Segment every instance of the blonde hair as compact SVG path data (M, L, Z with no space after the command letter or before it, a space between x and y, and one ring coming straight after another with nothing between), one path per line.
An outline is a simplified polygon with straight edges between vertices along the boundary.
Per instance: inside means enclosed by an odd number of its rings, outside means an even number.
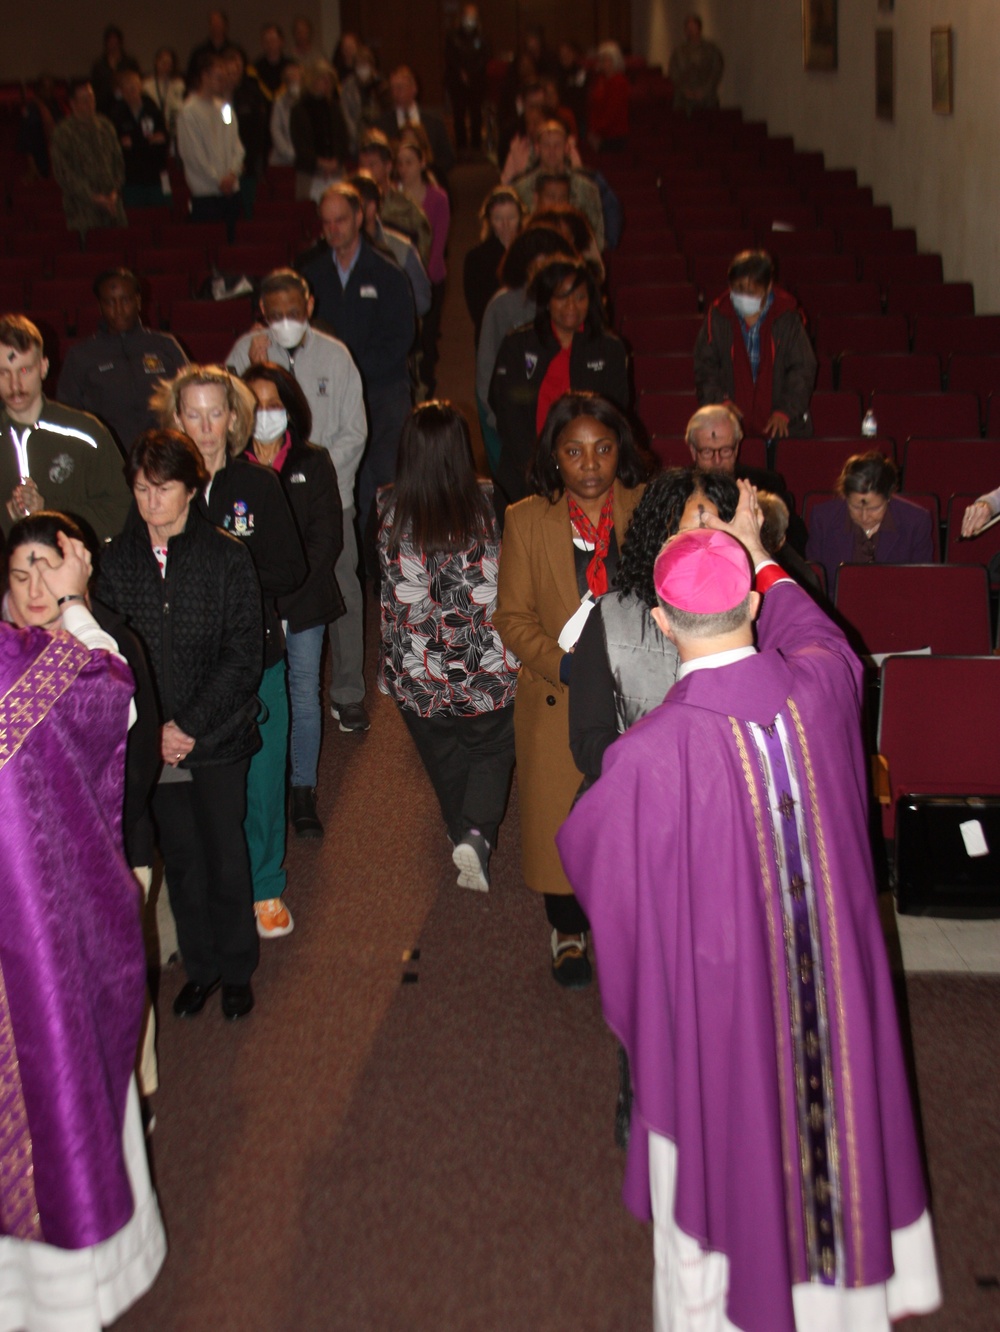
M188 364L171 380L160 380L150 398L150 407L159 417L163 429L177 429L181 413L182 395L187 388L201 386L218 386L224 390L228 410L236 415L227 433L227 449L230 456L236 457L244 451L252 435L256 409L256 399L249 388L222 366Z

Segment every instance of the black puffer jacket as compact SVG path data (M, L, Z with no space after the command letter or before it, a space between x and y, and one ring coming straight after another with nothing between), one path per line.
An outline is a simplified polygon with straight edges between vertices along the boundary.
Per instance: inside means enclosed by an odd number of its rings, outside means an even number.
M185 530L169 540L166 577L162 577L144 524L134 505L123 530L102 555L97 594L106 605L122 614L142 641L148 656L163 720L172 721L197 742L182 767L236 762L259 749L256 719L260 704L255 694L262 675L264 636L261 591L251 556L239 540L217 529L191 505Z

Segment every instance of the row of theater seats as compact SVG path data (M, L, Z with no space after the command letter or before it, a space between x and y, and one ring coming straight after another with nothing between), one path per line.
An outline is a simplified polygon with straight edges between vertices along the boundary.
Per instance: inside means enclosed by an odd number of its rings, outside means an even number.
M972 499L1000 483L1000 316L975 316L971 287L944 283L940 255L918 254L914 232L893 228L890 210L878 207L850 170L827 171L822 154L798 152L792 140L767 137L766 126L741 124L733 111L687 124L665 113L655 118L646 111L623 164L602 165L623 202L627 221L621 248L611 257L609 283L616 325L632 349L637 410L663 462L682 466L691 459L682 434L695 405L692 350L706 304L725 289L727 267L736 250L758 244L773 253L781 280L806 309L821 368L811 407L816 438L778 441L744 440L741 461L779 471L806 522L814 505L826 499L847 455L875 447L900 464L908 498L929 509L944 563L925 566L844 565L829 593L858 650L867 654L930 651L931 655L890 656L879 670L879 746L887 779L882 832L894 837L896 802L915 793L1000 795L1000 751L994 740L1000 720L1000 660L994 656L988 565L1000 559L1000 526L967 543L958 540L962 513ZM876 413L878 437L861 437L861 418L869 406Z

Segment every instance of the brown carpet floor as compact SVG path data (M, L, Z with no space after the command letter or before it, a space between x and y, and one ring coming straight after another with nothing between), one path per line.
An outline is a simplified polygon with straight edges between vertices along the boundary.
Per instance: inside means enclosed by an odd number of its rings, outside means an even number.
M544 911L520 880L516 789L501 836L489 896L459 890L433 793L393 705L374 690L374 619L369 615L368 669L372 730L365 736L326 734L319 782L325 841L289 844L289 902L297 923L292 936L263 946L255 1013L235 1027L224 1023L214 999L196 1021L176 1021L168 1009L184 978L176 968L163 973L159 992L161 1083L151 1152L171 1248L154 1290L116 1325L124 1332L403 1332L642 1332L650 1327L651 1240L620 1204L622 1157L612 1144L615 1045L602 1024L597 991L565 994L549 978ZM947 1298L942 1314L911 1325L935 1332L983 1332L1000 1327L1000 1093L1000 980L937 976L910 978L907 997ZM477 234L472 215L491 178L485 167L462 167L453 176L458 202L442 343L440 391L472 407L472 336L461 295L461 256Z

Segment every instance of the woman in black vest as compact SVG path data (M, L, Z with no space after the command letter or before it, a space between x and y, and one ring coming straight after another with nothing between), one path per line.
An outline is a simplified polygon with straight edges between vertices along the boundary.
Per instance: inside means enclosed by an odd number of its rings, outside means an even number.
M510 504L529 494L527 475L535 455L536 443L552 405L565 393L586 391L600 395L624 412L628 407L629 395L626 346L605 327L595 277L584 260L555 257L540 266L527 291L536 304L535 321L509 332L500 347L490 390L490 404L496 416L502 448L495 478Z

